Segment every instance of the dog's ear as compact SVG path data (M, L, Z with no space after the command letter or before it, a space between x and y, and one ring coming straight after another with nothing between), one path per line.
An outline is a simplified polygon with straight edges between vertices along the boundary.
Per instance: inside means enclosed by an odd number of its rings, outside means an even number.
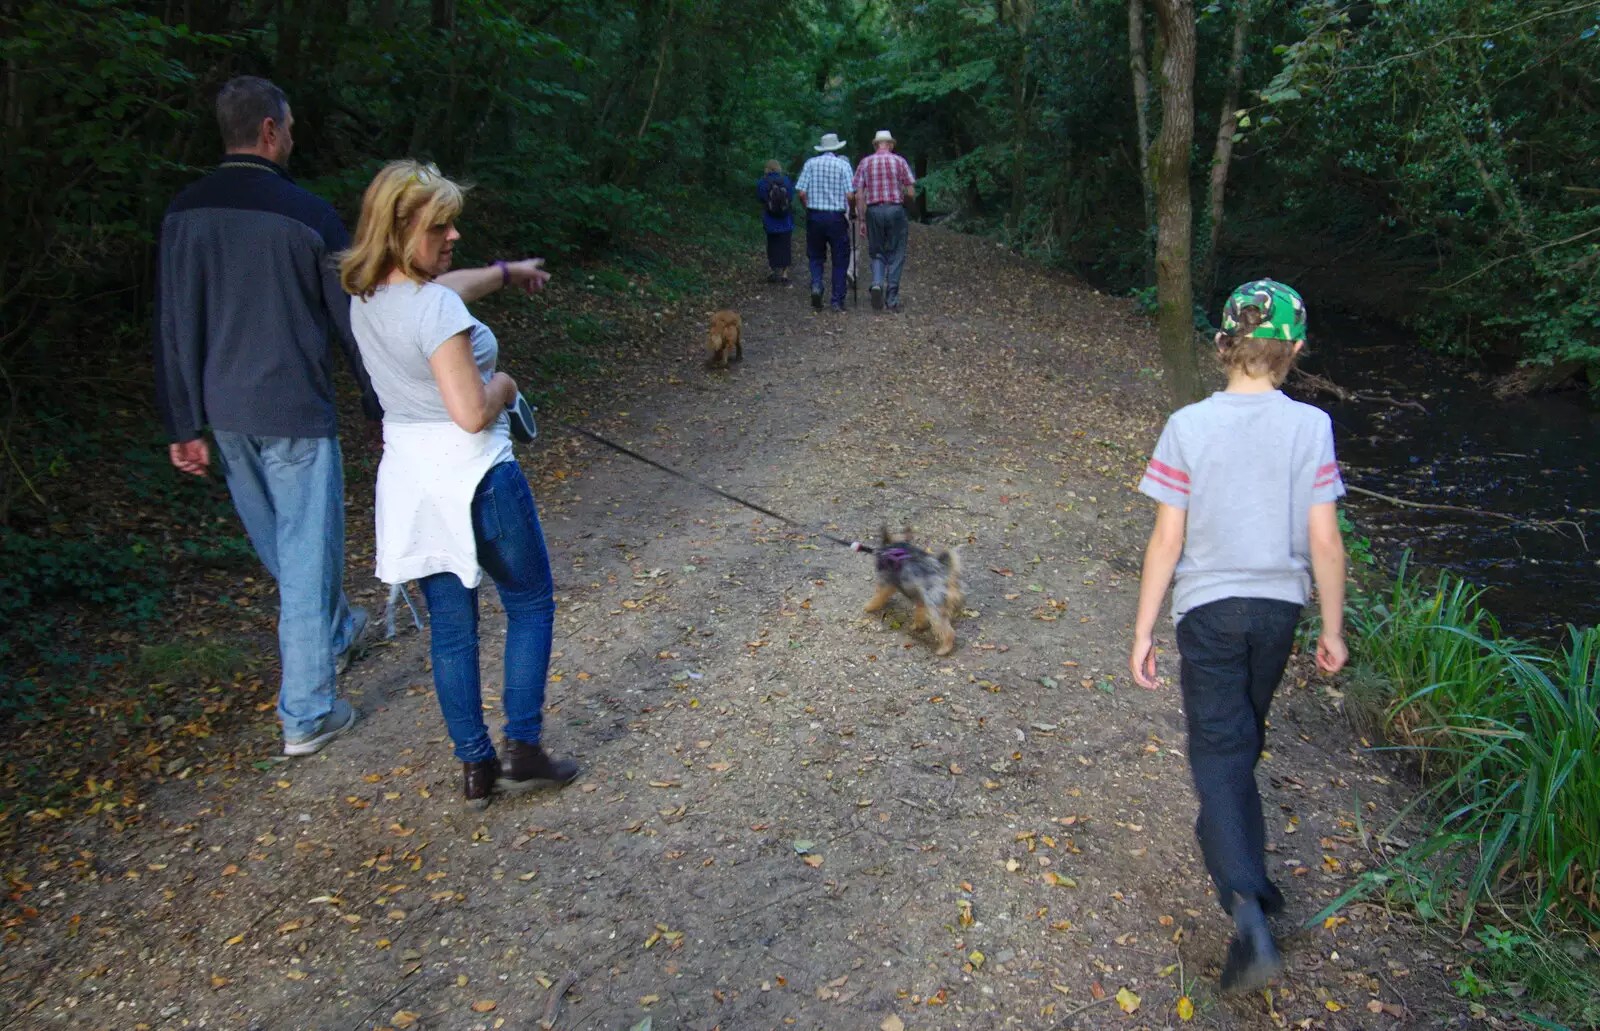
M891 540L886 522L881 524L880 531L882 545L886 546L891 543Z

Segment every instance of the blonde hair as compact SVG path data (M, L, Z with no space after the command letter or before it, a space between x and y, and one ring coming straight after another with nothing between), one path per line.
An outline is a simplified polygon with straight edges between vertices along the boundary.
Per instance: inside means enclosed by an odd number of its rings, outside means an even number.
M1240 371L1251 377L1268 376L1275 387L1281 385L1292 367L1299 341L1249 336L1265 319L1267 315L1255 306L1246 306L1240 310L1237 326L1233 334L1219 333L1217 339L1220 363L1229 371Z
M420 229L453 220L462 212L466 187L443 176L436 166L407 159L391 162L379 171L363 195L362 207L352 246L339 255L340 282L346 293L363 298L370 297L395 268L417 283L425 282L433 278L415 265L415 253Z
M773 159L765 161L764 170L767 173L782 173L782 167L779 161Z

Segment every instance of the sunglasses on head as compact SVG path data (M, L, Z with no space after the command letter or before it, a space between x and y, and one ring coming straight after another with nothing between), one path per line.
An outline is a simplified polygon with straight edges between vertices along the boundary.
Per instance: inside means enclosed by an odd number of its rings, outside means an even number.
M413 172L411 181L424 185L429 185L434 177L443 178L440 170L435 163L430 162Z

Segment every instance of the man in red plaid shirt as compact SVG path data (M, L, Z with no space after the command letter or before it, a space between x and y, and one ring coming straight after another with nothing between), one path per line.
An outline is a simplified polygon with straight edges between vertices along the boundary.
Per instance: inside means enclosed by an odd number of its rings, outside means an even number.
M909 221L904 204L915 196L915 178L907 162L894 152L895 142L889 130L879 130L874 138L874 152L862 159L855 173L854 184L858 204L865 207L865 224L872 270L871 302L875 309L882 310L886 304L891 313L900 311L899 286L907 249Z

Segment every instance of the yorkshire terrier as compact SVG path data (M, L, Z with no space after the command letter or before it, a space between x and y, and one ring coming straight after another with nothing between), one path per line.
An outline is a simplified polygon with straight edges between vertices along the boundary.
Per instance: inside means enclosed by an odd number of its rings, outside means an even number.
M714 366L727 368L731 356L733 360L742 360L742 329L740 315L730 310L715 312L712 318L711 326L707 338L707 348L711 353L711 361Z
M911 527L905 527L903 539L892 540L885 524L881 531L881 544L876 550L876 570L877 592L864 609L869 613L880 612L897 592L905 594L915 605L911 630L931 628L939 643L935 654L942 656L953 651L955 636L952 619L964 602L960 581L961 563L958 550L942 550L936 555L911 544Z

